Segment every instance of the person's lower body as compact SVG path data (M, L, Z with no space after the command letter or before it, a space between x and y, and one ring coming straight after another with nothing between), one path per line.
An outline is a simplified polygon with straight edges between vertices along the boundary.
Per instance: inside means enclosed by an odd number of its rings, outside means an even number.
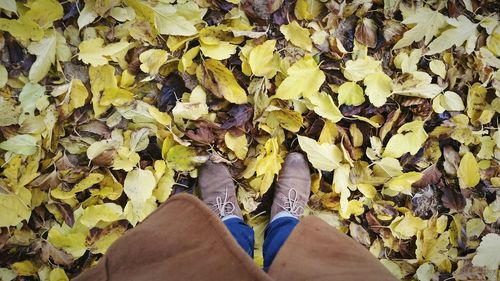
M270 223L266 229L264 239L263 249L264 263L264 269L266 272L282 246L299 221L296 217L284 214L278 214ZM222 220L237 242L246 253L252 258L254 254L254 233L251 227L246 224L241 218L233 217Z
M298 153L290 153L286 158L279 175L270 212L271 221L265 232L263 249L264 265L264 271L268 269L280 249L294 228L299 222L298 218L302 215L310 194L310 188L311 182L308 164L303 155ZM242 212L236 197L235 188L230 172L225 165L209 161L200 169L198 183L200 190L200 197L213 211L221 219L237 242L248 255L253 258L254 250L254 231L244 222Z

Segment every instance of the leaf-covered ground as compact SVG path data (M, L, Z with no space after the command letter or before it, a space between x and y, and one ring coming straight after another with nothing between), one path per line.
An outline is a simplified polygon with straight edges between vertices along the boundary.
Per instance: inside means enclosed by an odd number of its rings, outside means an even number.
M229 165L238 185L238 196L246 218L256 230L260 247L274 180L288 151L304 151L310 163L313 182L308 212L324 219L361 243L401 280L497 280L500 257L500 136L498 123L500 107L500 4L494 0L405 1L275 0L155 0L0 0L0 280L66 280L96 263L111 243L142 220L173 193L195 192L197 167L209 158Z

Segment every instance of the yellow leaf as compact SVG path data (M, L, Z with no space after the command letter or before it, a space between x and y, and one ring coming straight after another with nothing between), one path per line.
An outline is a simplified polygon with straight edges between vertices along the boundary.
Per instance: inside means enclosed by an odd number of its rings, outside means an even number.
M103 229L101 233L96 238L92 237L86 242L91 242L89 246L90 252L94 254L105 254L107 250L113 243L115 241L122 236L127 229L126 226L118 224L117 226L111 225Z
M270 112L266 119L266 124L273 130L280 127L294 133L299 131L303 124L303 119L302 115L298 112L293 110L283 109L278 110L274 110Z
M497 24L497 26L494 31L487 39L487 47L495 56L499 57L500 55L500 28Z
M15 0L3 0L5 1L0 1L0 8L5 10L11 12L17 13L17 9L16 2Z
M437 266L442 270L444 266L443 262L444 264L448 260L447 256L448 250L450 232L447 231L437 237L437 233L431 228L427 228L422 231L419 231L417 235L417 242L416 240L417 249L415 252L418 260L423 261L429 261L433 263Z
M62 5L56 0L39 0L35 1L32 1L25 5L31 9L22 16L32 20L37 23L40 27L44 29L48 28L52 26L53 22L63 17L64 11Z
M72 228L64 224L62 225L54 224L48 232L47 240L53 245L58 248L62 249L73 256L75 259L80 257L84 255L87 249L85 242L88 232L88 228L81 225L75 224Z
M134 94L131 92L127 90L119 88L106 88L104 91L102 96L101 96L99 104L106 107L107 106L113 105L118 107L127 105L133 102L134 100Z
M49 277L49 281L69 281L69 279L65 272L62 268L54 268L50 273Z
M0 30L9 32L13 36L18 39L22 41L28 41L29 39L37 41L43 38L44 32L37 23L30 19L24 16L18 19L9 20L4 18L0 18Z
M153 106L152 106L148 108L148 110L149 114L159 123L164 126L170 126L171 122L171 118L170 115L164 112L162 112L157 108Z
M388 98L391 94L392 86L392 81L389 76L382 72L377 72L367 75L364 79L364 83L366 87L365 92L369 99L372 104L377 107L384 105Z
M445 87L440 85L431 83L432 82L432 78L428 73L420 71L415 71L408 74L407 79L402 83L395 83L393 86L393 94L403 95L412 97L429 98L433 98L437 95L444 90Z
M59 187L55 189L52 189L51 194L54 198L59 199L69 199L74 197L76 193L83 191L102 181L104 179L104 175L97 173L90 173L89 175L84 178L79 182L69 191L64 191L59 188Z
M185 53L184 54L179 61L178 70L182 72L188 71L188 68L193 65L193 59L199 54L200 48L201 47L197 46L193 48L192 48ZM188 72L191 74L193 74L194 73Z
M207 10L208 9L200 9L198 5L194 2L187 2L183 4L172 5L160 3L157 5L150 8L155 12L154 18L156 27L160 34L171 35L189 36L197 33L197 29L194 25L203 21L203 17Z
M484 230L486 225L485 224L481 218L475 218L468 220L466 223L466 234L467 238L480 237L481 234Z
M260 183L259 190L261 195L267 192L273 181L275 175L277 175L281 169L281 165L284 161L280 154L279 150L279 146L277 138L271 138L267 140L263 148L262 148L256 161L256 176L261 180Z
M123 41L115 43L108 44L107 46L103 46L105 41L101 38L94 38L96 39L91 39L81 42L79 46L80 51L78 55L79 59L86 64L89 64L93 66L98 66L107 64L111 56L123 51L129 47L130 43Z
M454 92L450 91L446 91L444 94L440 94L436 96L433 100L433 102L432 106L434 111L438 113L443 113L445 110L450 111L460 111L465 109L464 103L463 102L460 96Z
M403 216L399 216L395 218L392 222L389 227L391 229L392 233L396 238L401 239L410 239L417 234L417 232L427 227L427 223L426 221L414 216L410 212L406 212Z
M413 26L412 29L404 33L403 38L397 42L393 49L397 49L402 48L408 46L414 42L417 42L425 38L424 44L428 44L437 33L438 33L439 29L446 25L446 18L441 14L437 11L435 11L426 6L423 6L416 9L409 14L402 22L404 24Z
M369 75L374 73L378 73L382 72L381 62L369 56L365 56L356 60L351 60L347 61L343 70L344 75L348 80L356 82L364 79Z
M479 167L477 162L474 156L471 152L467 152L462 158L457 171L457 175L459 179L460 187L463 188L470 188L474 187L479 183L480 179Z
M476 251L476 254L472 260L472 265L479 267L485 267L491 270L498 270L500 263L500 255L498 255L498 250L500 247L500 235L493 233L489 233L483 237L481 242L479 246Z
M389 271L391 272L391 273L396 279L401 280L404 276L402 270L399 265L394 262L387 259L381 259L380 261L383 266Z
M302 95L306 96L317 92L325 80L325 75L318 67L315 61L310 55L306 55L306 56L291 66L287 71L288 76L279 86L276 92L276 98L287 100L290 99L299 99Z
M168 199L172 192L173 187L176 182L174 178L174 171L171 167L166 167L166 171L163 175L158 181L157 187L153 192L154 197L161 203L165 202Z
M38 269L37 268L31 261L27 260L26 261L18 262L12 264L11 267L19 276L35 276L37 272Z
M124 183L124 191L128 198L130 199L134 209L141 209L145 205L147 200L152 196L154 188L156 187L156 180L152 172L148 170L135 169L127 173Z
M366 183L361 183L357 184L357 189L366 197L371 199L374 198L377 192L377 191L373 185Z
M270 79L276 74L279 61L276 60L277 57L274 54L276 40L268 40L262 44L255 47L251 50L248 58L248 62L253 74L257 76L264 76Z
M233 136L231 133L227 132L225 135L225 142L228 148L232 150L235 154L238 159L245 159L246 155L248 151L248 146L247 141L245 133L238 137Z
M79 220L80 223L90 228L95 227L100 221L107 222L112 222L116 221L120 219L123 211L121 206L114 203L105 203L103 204L90 206L84 209L82 214Z
M81 80L77 79L73 79L71 83L71 86L70 99L69 103L73 110L81 107L85 105L86 100L88 97L88 92L85 86Z
M483 215L484 221L487 223L493 223L500 219L500 207L499 209L495 209L495 208L491 206L487 206L484 208ZM495 200L498 201L500 200Z
M422 57L422 50L420 49L414 49L409 54L404 51L401 51L394 59L394 65L401 70L406 73L410 73L414 72L418 70L418 64Z
M308 51L311 51L312 47L312 42L310 36L309 30L300 26L297 21L293 21L287 25L281 25L280 28L281 33L285 36L285 39L289 41L296 46Z
M492 159L494 155L494 150L496 145L494 140L490 137L488 136L484 136L482 137L481 138L481 148L479 152L477 154L478 159ZM492 183L493 185L494 178L491 178Z
M31 67L29 73L29 79L33 82L37 82L41 80L47 75L49 71L51 66L55 63L56 53L56 43L57 41L55 32L51 32L50 34L38 42L33 42L29 45L28 50L30 53L37 56L36 60Z
M400 193L411 195L411 185L416 182L422 178L423 174L418 172L408 172L393 178L384 185L387 189L384 189L383 193L390 196L394 196Z
M331 171L338 167L343 158L342 152L336 145L328 143L324 143L320 144L314 140L310 138L303 136L298 136L299 144L302 150L306 153L310 163L317 169L327 171Z
M5 227L14 226L18 224L24 220L28 220L31 215L31 192L23 186L17 192L17 194L8 194L0 193L0 227Z
M235 54L238 46L225 41L219 41L218 44L207 44L202 41L200 43L200 48L204 55L213 59L219 60L223 60L228 58L232 55Z
M169 149L167 153L166 159L168 166L172 168L177 171L189 171L195 169L195 164L204 162L204 158L197 155L196 151L194 148L181 145L175 145Z
M193 90L190 96L189 102L182 102L178 101L172 111L174 117L178 118L182 118L190 120L196 120L203 116L208 114L208 107L206 103L206 93L201 86L197 85Z
M350 166L346 164L340 164L335 168L333 178L332 187L336 194L340 194L340 213L343 218L350 216L350 212L348 212L349 207L349 203L348 199L351 193L349 188L351 184L350 177ZM300 145L300 139L299 142Z
M24 134L20 134L22 135L17 135L10 138L5 141L0 143L0 150L3 150L22 155L31 155L36 153L38 147L36 138L30 135Z
M318 143L322 144L323 143L334 144L335 142L335 138L337 137L338 133L337 127L336 127L335 123L332 122L327 120L322 130L318 140Z
M430 55L440 53L452 47L453 45L460 46L466 41L465 50L469 54L474 51L477 39L479 34L477 30L478 24L475 24L469 20L466 16L461 15L456 18L448 18L447 21L452 27L446 30L437 38L431 42L428 46L428 50L424 55Z
M440 60L432 60L429 64L429 66L431 70L434 74L438 75L443 79L445 79L446 73L446 67L444 63Z
M363 89L355 82L344 82L338 89L338 97L339 105L345 104L348 105L352 105L356 106L360 105L365 102L365 98L363 93Z
M475 125L490 123L489 122L493 116L487 113L489 111L487 107L488 106L487 97L488 93L486 88L479 83L475 83L469 87L469 91L467 95L467 102L466 100L467 107L466 111L467 115L471 120L471 124Z
M96 0L87 0L84 7L80 12L77 21L78 26L80 30L87 25L93 22L98 16L98 15L94 9Z
M164 50L158 49L149 49L139 55L139 59L141 63L140 68L142 71L151 75L155 75L158 74L160 67L167 62L168 56L168 52Z
M132 203L132 201L127 202L127 203L124 209L124 215L127 220L134 226L139 222L143 221L143 220L157 208L156 197L152 196L144 202L141 207L135 207Z
M227 100L232 103L239 104L243 104L247 102L247 96L245 90L239 85L231 71L224 66L220 61L209 59L204 61L202 65L198 66L196 74L198 80L203 87L211 91L216 96L225 98Z
M122 146L117 149L117 153L112 166L114 170L119 170L121 169L126 171L130 171L134 169L139 162L140 158L139 154L129 148L129 147L125 146Z
M7 70L4 65L0 64L0 88L2 88L7 84L8 80L8 74Z
M31 117L36 115L34 113L35 109L42 110L46 108L49 104L47 98L45 94L45 87L39 86L41 85L31 83L27 83L22 89L21 93L19 95L18 99L20 103L22 110L22 114L19 119L19 124L22 124L26 118Z
M397 134L392 136L388 143L383 153L383 156L386 157L398 158L406 153L410 153L411 155L415 155L419 151L423 144L427 139L428 136L423 127L424 123L425 122L417 120L406 124L402 126L398 129Z
M332 97L328 94L324 92L317 92L313 93L309 93L303 96L314 106L312 108L315 113L335 123L341 120L343 116L339 109L333 101Z
M321 12L323 7L323 3L318 0L298 0L295 5L294 13L298 20L311 20L318 16Z
M92 102L94 114L98 117L105 112L110 107L100 105L101 92L108 88L117 88L118 83L115 75L115 68L110 65L104 65L96 67L91 66L89 69L89 75L92 95Z

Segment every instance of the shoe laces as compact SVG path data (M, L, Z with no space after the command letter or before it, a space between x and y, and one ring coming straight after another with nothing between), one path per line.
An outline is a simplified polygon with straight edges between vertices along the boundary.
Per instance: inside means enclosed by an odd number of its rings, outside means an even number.
M218 214L220 218L224 218L225 216L232 215L235 209L235 207L233 203L229 201L228 200L228 194L227 189L226 187L224 194L224 198L221 196L216 197L215 204L214 203L210 204L211 209L217 214Z
M282 201L284 201L284 204L282 205L278 203L278 205L282 208L287 212L294 216L299 217L304 213L304 209L300 204L298 196L298 192L294 188L290 188L288 192L288 196L286 196L282 195Z

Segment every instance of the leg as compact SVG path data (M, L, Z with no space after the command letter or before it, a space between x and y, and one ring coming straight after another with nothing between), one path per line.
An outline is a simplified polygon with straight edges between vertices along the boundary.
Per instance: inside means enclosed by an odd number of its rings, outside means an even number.
M299 222L299 217L303 214L304 208L309 199L311 182L310 177L309 168L304 156L298 153L290 153L287 157L279 176L276 186L276 190L271 211L271 221L265 233L265 238L263 247L264 263L264 270L267 270L282 246L292 231Z
M265 236L263 248L264 262L264 269L266 272L274 259L276 255L292 231L299 222L298 218L287 216L283 217L277 218L270 223L265 232Z
M223 222L231 233L234 238L247 254L253 259L254 253L254 233L253 229L244 222L241 218L237 217L230 217L232 218L223 219Z
M254 234L253 229L248 226L243 220L242 213L236 198L235 187L228 169L222 164L216 164L209 161L200 170L200 172L198 184L200 188L201 198L224 223L230 232L238 243L248 255L253 258L254 244Z
M125 281L160 280L214 280L229 281L236 280L240 281L271 280L240 247L220 219L202 202L192 195L180 194L174 196L164 203L145 220L134 228L129 230L110 247L105 255L96 266L80 275L74 280L81 281L106 281L121 280Z
M275 280L298 281L305 280L326 281L331 280L354 281L393 281L397 280L367 249L357 242L315 216L306 216L294 229L276 256L268 271L269 275Z

